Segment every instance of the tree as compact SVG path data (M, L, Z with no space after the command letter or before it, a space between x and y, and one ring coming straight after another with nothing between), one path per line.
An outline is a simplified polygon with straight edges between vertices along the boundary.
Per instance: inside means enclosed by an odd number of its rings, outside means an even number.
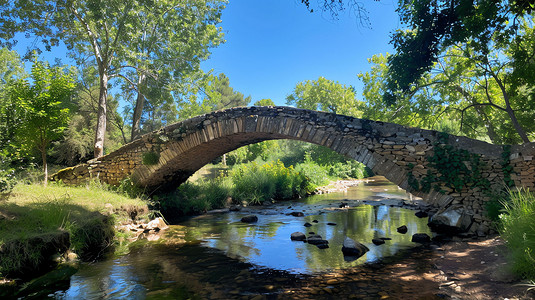
M535 117L535 104L532 100L535 96L535 64L532 60L535 56L534 19L519 18L519 31L513 40L500 34L494 34L490 48L483 56L471 43L460 43L451 47L439 57L431 72L426 74L414 85L410 94L400 94L395 104L389 103L379 96L386 89L388 72L387 58L381 55L373 57L372 71L358 76L364 81L364 94L368 105L363 115L367 118L387 120L406 125L443 130L445 128L436 128L437 125L452 124L449 129L458 134L464 134L473 138L488 138L491 142L500 144L507 143L529 142L529 138L535 131L535 126L532 121Z
M27 80L21 79L11 86L8 93L12 103L15 103L23 113L23 121L19 125L16 136L16 140L22 148L27 150L36 149L40 152L43 164L44 180L44 184L47 184L48 171L47 164L47 149L51 142L60 138L68 123L69 119L69 112L68 105L75 87L75 74L73 69L68 69L61 67L51 67L46 63L35 61L31 70L31 83Z
M132 67L131 71L121 75L125 78L129 87L136 91L136 97L132 119L132 128L131 139L133 140L140 136L143 110L146 101L150 101L149 106L154 107L165 105L170 106L173 102L171 91L174 84L178 83L186 77L199 70L200 61L207 59L210 54L210 48L216 47L223 42L223 33L215 26L220 22L221 4L214 1L187 0L177 2L172 5L168 2L158 1L153 3L150 10L138 16L136 28L141 32L139 39L129 39L129 48L137 50L127 53L126 63Z
M460 0L442 1L420 0L416 1L400 0L398 10L402 23L406 24L408 28L404 30L397 30L393 33L392 42L397 52L389 58L389 73L387 79L387 91L384 96L386 101L394 104L400 93L410 93L421 76L430 71L440 54L453 45L469 42L476 53L484 55L489 51L494 33L501 33L508 36L513 36L518 28L517 17L533 12L535 8L532 1L516 1L512 0L508 2L493 0L484 0L475 2L471 0Z
M11 84L13 84L16 80L26 78L26 74L23 68L22 62L16 52L8 50L7 48L2 48L0 51L0 150L7 151L6 147L13 141L16 129L20 123L20 119L22 112L12 105L11 101L9 101L7 93Z
M90 61L97 67L99 80L99 94L98 119L95 136L94 157L102 156L104 152L104 144L107 120L107 107L109 80L116 78L127 78L126 72L134 68L138 74L154 74L158 64L152 63L161 58L140 49L132 48L139 46L138 41L151 42L155 41L144 41L143 36L146 32L138 27L140 20L144 20L143 16L149 16L154 6L158 5L160 11L166 11L170 14L175 13L174 8L180 7L183 2L178 0L160 1L143 0L129 1L112 0L106 1L77 1L65 0L55 1L45 0L35 1L17 0L13 2L3 2L0 6L0 10L3 22L0 31L0 37L8 44L12 44L15 32L24 32L28 35L39 37L47 50L63 41L80 64ZM176 30L184 33L184 35L175 35L175 39L188 40L191 28L173 28L174 23L159 29L163 32ZM200 1L206 6L219 12L223 7L222 2L217 0ZM145 64L131 65L133 55L137 56L138 60ZM168 59L182 59L182 57L176 57L164 56ZM156 68L144 69L148 66L155 66ZM201 24L198 26L211 26L208 24Z
M262 99L257 101L252 105L257 106L275 106L275 103L270 99Z
M230 80L225 74L221 73L219 76L209 75L193 84L195 86L189 94L184 94L182 98L178 100L179 118L181 120L187 119L199 115L222 109L234 107L245 106L249 104L251 100L251 96L244 97L244 95L240 92L235 91L230 85Z
M297 84L292 93L286 99L288 105L294 105L299 108L323 111L359 117L361 113L359 110L359 103L355 97L355 92L353 87L348 87L332 80L328 80L323 77L320 77L315 81L308 80Z

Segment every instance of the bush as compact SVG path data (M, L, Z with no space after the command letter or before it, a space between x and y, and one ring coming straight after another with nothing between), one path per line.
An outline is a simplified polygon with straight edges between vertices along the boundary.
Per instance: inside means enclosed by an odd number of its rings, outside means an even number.
M267 163L260 165L254 162L236 167L232 172L230 176L234 185L232 196L235 200L242 201L252 204L259 204L267 200L274 199L280 200L301 197L313 191L313 187L310 183L310 179L304 174L299 172L292 167L285 167L281 161Z
M309 161L296 165L296 169L299 173L304 175L309 180L311 184L315 186L315 187L325 185L329 183L331 179L326 168L319 165L314 162Z
M521 191L510 191L510 199L507 201L503 201L504 213L500 215L500 234L505 241L509 249L512 260L512 265L513 271L523 277L530 279L535 279L535 255L534 251L535 247L535 195L528 191L519 190Z
M182 184L174 191L170 193L162 194L153 197L154 200L159 202L161 212L168 217L197 214L202 213L215 208L219 208L224 206L231 192L231 184L228 178L219 177L213 180L205 181L200 181L195 183L187 182Z

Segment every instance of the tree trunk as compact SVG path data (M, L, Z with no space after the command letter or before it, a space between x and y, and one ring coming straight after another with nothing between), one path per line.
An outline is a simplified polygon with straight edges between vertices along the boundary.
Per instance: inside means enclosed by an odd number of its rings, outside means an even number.
M145 80L145 75L140 74L138 79L137 96L136 102L134 110L132 124L131 141L133 141L141 136L141 118L144 106L145 98L141 92L142 86Z
M42 157L43 166L44 178L44 186L47 186L48 176L47 162L46 153L46 149L40 149L40 150Z
M96 132L95 136L94 153L94 157L97 158L103 156L104 142L106 130L107 114L107 107L106 109L107 101L107 93L108 75L105 71L101 71L100 78L100 88L98 110L98 116Z

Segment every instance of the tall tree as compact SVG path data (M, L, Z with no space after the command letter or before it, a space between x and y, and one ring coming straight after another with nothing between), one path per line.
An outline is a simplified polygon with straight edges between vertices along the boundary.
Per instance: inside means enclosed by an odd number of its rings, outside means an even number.
M329 112L348 115L357 117L361 115L359 108L360 103L356 100L354 88L343 85L335 81L329 80L323 77L319 77L316 81L309 80L298 83L291 94L286 99L288 105L294 105L299 108L324 111Z
M0 13L2 17L2 23L0 27L0 36L4 41L13 43L14 33L19 32L24 32L29 35L39 37L47 50L63 41L80 63L90 59L98 69L99 83L99 94L98 119L95 136L94 156L98 157L104 154L104 142L107 122L106 118L109 81L114 78L128 78L124 73L133 68L141 74L154 74L154 69L144 69L144 67L153 65L151 61L159 58L150 56L139 55L139 60L150 60L146 65L130 65L132 55L137 55L137 49L130 48L138 45L135 41L143 40L144 31L138 27L140 20L149 15L155 6L163 8L171 13L175 13L173 7L180 7L183 1L177 0L162 1L142 0L122 1L118 0L100 1L43 0L35 1L18 0L11 2L1 2L0 7ZM170 27L177 24L161 24L170 26L158 28L162 31L183 31L186 35L176 35L178 39L189 39L188 33L192 28L176 28ZM222 1L214 0L199 1L207 6L219 11L223 8ZM179 61L182 57L170 57Z
M129 53L126 61L133 69L123 75L130 87L136 91L136 99L133 112L131 140L139 137L141 133L141 121L145 102L150 101L150 106L157 107L163 104L173 102L171 92L172 86L186 77L199 70L200 62L207 59L210 54L210 48L216 47L223 42L223 33L216 26L220 21L222 4L215 1L185 0L173 3L168 1L157 1L152 4L151 9L137 18L138 23L136 27L141 33L139 39L131 39L129 49L136 50Z
M23 117L23 121L17 131L16 138L20 146L28 151L36 149L40 152L43 164L44 180L46 186L48 176L47 159L47 151L51 142L60 138L68 123L69 119L69 106L71 97L75 87L75 75L73 69L68 70L62 67L51 67L46 63L38 62L34 62L31 72L31 83L27 80L21 79L10 87L9 94L12 103L15 103L21 111L24 111Z

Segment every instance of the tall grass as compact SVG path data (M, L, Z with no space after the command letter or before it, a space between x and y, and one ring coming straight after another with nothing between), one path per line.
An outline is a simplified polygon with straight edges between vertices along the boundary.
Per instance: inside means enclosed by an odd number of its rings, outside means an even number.
M525 278L531 279L535 279L535 195L528 190L516 190L509 192L511 198L507 201L503 201L504 213L500 215L500 226L499 230L500 234L505 241L509 249L512 260L512 267L514 272Z

